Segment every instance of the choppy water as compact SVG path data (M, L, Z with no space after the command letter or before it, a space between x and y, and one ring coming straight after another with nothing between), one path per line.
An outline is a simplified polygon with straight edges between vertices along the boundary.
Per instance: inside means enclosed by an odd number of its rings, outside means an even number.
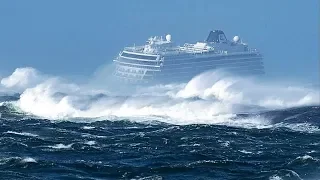
M1 179L320 179L320 115L319 106L304 107L272 111L256 114L237 115L236 119L245 116L262 116L271 117L272 123L268 126L257 128L231 127L226 125L174 125L157 122L136 123L125 119L114 121L106 120L91 122L53 121L33 118L27 115L18 113L4 104L1 108L0 131L0 174Z
M115 94L111 91L95 91L94 87L69 83L58 78L44 75L31 68L21 68L1 80L0 90L4 93L19 91L19 95L0 95L0 179L122 179L267 179L272 180L291 179L320 180L320 102L319 89L312 87L287 85L282 83L266 82L221 75L217 72L199 75L186 84L175 84L152 86L135 89L133 93L125 95L121 93Z

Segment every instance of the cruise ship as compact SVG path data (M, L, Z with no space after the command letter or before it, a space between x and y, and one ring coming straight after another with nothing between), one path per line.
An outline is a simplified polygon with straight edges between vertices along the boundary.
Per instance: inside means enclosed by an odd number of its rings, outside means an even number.
M193 43L186 43L182 46L174 44L170 34L166 35L165 38L155 36L148 39L145 45L128 47L125 47L114 60L115 67L113 75L117 78L129 83L162 83L187 82L197 75L208 70L221 69L228 71L234 74L247 75L259 75L264 74L263 57L257 49L249 48L247 44L242 41L239 36L234 36L231 41L226 38L225 33L221 30L215 30L210 32L206 40Z

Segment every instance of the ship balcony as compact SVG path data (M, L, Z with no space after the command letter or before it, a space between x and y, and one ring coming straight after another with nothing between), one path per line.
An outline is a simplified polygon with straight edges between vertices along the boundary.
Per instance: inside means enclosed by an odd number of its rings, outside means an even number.
M122 71L115 71L113 74L115 77L120 79L123 80L130 82L144 82L150 80L152 80L154 76L155 75L146 73L145 74L140 72L138 73Z
M117 68L116 66L116 72L126 73L133 74L139 74L144 75L146 72L146 70L144 69L130 68L118 66Z
M115 64L119 67L129 68L133 69L141 69L151 71L160 71L161 65L160 61L143 61L128 59L123 58L119 57L114 60L113 60Z

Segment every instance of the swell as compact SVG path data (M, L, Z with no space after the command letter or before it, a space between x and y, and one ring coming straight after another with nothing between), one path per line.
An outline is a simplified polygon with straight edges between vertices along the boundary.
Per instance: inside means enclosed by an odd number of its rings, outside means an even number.
M128 119L137 122L159 122L178 125L199 124L211 124L250 128L262 128L271 126L277 123L286 123L286 121L298 121L302 123L299 113L294 112L296 107L300 113L307 113L307 116L312 116L306 112L301 112L304 107L318 106L320 97L318 89L293 83L268 81L251 77L240 77L220 71L210 71L200 74L186 83L134 87L130 86L122 87L121 91L111 91L112 88L98 89L89 84L79 84L71 83L58 77L45 75L32 68L19 68L1 81L2 86L12 90L16 88L21 93L14 96L4 96L0 97L2 116L22 115L29 117L54 120L83 121L116 120ZM123 93L123 90L128 90L128 93Z
M286 130L282 128L245 129L236 127L209 125L188 125L182 126L166 124L142 124L126 120L118 121L99 121L87 123L76 123L68 121L52 121L36 119L30 119L22 121L14 121L2 120L1 126L0 151L3 152L0 158L0 167L4 177L17 177L10 172L18 171L22 177L25 173L30 180L35 176L55 179L72 178L93 178L136 179L148 177L174 179L182 176L186 179L217 177L224 179L230 179L244 176L248 179L286 178L289 174L293 179L298 177L306 179L311 176L316 177L320 166L318 146L319 133L309 133Z
M161 116L154 116L150 115L147 117L130 117L126 118L114 116L110 117L92 118L78 118L56 119L52 122L58 121L56 122L66 121L80 123L86 122L87 123L93 123L102 121L119 122L131 122L143 125L151 124L155 125L159 124L178 125L190 125L194 124L213 125L218 125L232 127L251 129L253 128L258 129L272 129L296 131L311 133L320 133L320 123L318 120L320 116L320 106L305 106L303 107L288 108L279 110L265 110L246 113L240 113L229 115L225 115L223 118L220 114L221 119L217 122L212 122L203 123L200 121L192 121L186 124L174 123L176 122L167 117ZM15 106L10 103L3 103L0 107L1 118L3 119L20 121L26 119L41 119L45 120L45 118L39 117L23 112ZM88 124L85 128L90 129L95 128Z

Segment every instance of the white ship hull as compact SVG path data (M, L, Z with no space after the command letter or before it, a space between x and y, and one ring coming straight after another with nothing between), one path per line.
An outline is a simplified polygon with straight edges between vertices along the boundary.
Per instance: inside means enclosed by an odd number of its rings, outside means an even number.
M114 61L116 66L114 74L116 77L126 82L139 83L163 83L187 81L199 74L208 70L221 69L228 71L234 74L255 75L264 74L264 68L261 54L255 50L249 50L245 44L232 44L212 42L210 45L215 48L208 49L207 44L202 43L198 43L192 46L188 45L179 48L173 47L167 48L161 51L146 52L146 47L135 47L127 48L119 54L119 55Z

